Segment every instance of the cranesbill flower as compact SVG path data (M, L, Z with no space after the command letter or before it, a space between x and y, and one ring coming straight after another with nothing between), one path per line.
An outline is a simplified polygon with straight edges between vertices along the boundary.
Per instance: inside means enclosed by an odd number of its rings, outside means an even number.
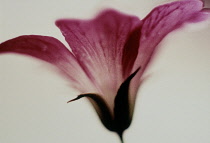
M141 82L141 77L153 56L157 46L166 35L172 31L181 27L186 23L193 23L202 21L209 17L209 12L203 8L203 2L199 0L183 0L159 6L155 8L142 20L137 17L124 14L111 9L105 10L93 19L89 20L67 19L56 20L56 24L60 29L71 50L70 50L58 40L52 37L36 35L25 35L7 41L0 44L0 53L16 53L31 56L52 64L60 70L63 76L69 80L72 86L81 93L78 97L69 101L73 101L86 96L92 104L104 126L109 130L118 133L123 143L122 136L123 132L130 126L132 119L137 92Z

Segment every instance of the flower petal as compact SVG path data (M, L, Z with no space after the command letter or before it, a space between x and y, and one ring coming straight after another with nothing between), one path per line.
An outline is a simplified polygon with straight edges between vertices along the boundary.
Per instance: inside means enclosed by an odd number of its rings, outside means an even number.
M133 72L137 67L141 66L143 68L142 69L131 82L131 95L133 95L132 100L133 104L134 103L136 94L140 84L140 78L142 75L144 71L154 54L154 52L157 46L166 35L172 31L176 29L181 27L183 24L188 23L195 22L199 22L208 18L210 13L207 11L203 9L203 5L202 1L198 0L182 0L184 1L180 1L174 2L157 7L151 11L151 13L141 22L143 22L141 32L139 52L133 68Z
M89 90L91 83L89 79L87 77L85 73L80 66L73 55L72 54L61 42L56 39L52 37L43 36L35 35L28 35L26 36L21 36L7 41L0 44L0 54L3 53L17 53L32 56L52 64L56 66L62 73L64 75L69 78L71 82L74 87L83 92L88 92L83 88L80 87L87 87L87 90Z
M102 92L98 93L103 96L109 105L109 106L113 107L114 97L119 87L126 77L123 77L123 69L122 62L123 52L128 52L128 50L123 50L124 47L129 37L135 30L139 25L140 21L137 17L129 16L119 13L113 10L107 10L99 14L94 20L72 20L68 19L64 20L59 20L55 23L61 30L72 50L76 58L85 70L85 71L97 88ZM129 58L125 56L123 63L125 64L129 63L133 65L135 58L135 56ZM138 47L136 45L136 50Z

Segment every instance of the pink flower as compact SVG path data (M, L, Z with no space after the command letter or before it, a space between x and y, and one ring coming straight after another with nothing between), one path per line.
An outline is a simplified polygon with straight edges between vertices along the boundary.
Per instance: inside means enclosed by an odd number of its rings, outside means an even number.
M134 109L135 100L142 76L153 55L157 46L166 35L172 31L179 28L186 23L193 23L202 21L209 17L209 12L203 8L203 3L199 0L183 0L163 5L155 8L142 21L137 17L123 14L113 10L106 10L102 12L94 19L88 20L65 19L56 21L56 24L60 29L71 49L69 50L58 40L52 37L36 35L25 35L7 41L0 44L0 53L5 53L12 52L31 56L47 62L57 67L65 78L68 78L73 87L81 93L78 97L70 101L73 101L83 97L87 97L94 107L105 127L111 131L117 132L122 140L123 131L128 128L131 122Z

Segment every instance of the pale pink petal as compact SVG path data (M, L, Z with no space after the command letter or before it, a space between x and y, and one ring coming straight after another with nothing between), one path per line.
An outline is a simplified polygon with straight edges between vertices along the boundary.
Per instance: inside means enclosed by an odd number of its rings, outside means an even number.
M93 86L83 70L75 59L75 58L72 54L61 42L56 39L52 37L33 35L28 35L26 36L21 36L7 41L0 44L0 54L3 53L17 53L31 56L43 60L56 66L62 73L64 75L70 80L72 85L76 88L82 92L86 92L94 86Z
M113 107L114 98L116 94L119 87L122 83L127 77L123 77L125 71L128 76L128 72L123 69L127 69L128 64L132 67L135 59L135 55L131 56L134 50L131 48L136 48L136 52L137 54L138 45L132 44L133 41L138 43L139 35L136 36L135 31L138 31L140 20L136 17L125 15L120 13L113 10L107 10L99 14L95 19L89 20L75 20L67 19L63 20L59 20L55 23L61 30L72 50L76 58L84 69L87 74L95 85L101 92L99 94L103 95L109 106ZM131 34L136 40L129 39ZM132 49L129 52L128 48ZM129 47L130 45L135 47ZM126 53L127 55L123 54Z
M137 90L138 90L140 83L140 78L142 75L144 71L154 54L154 52L157 46L166 35L172 31L184 25L182 24L194 22L199 22L206 19L208 16L209 18L209 12L203 10L203 5L202 1L198 0L183 0L185 1L180 1L174 2L157 7L144 19L143 18L143 23L141 31L140 43L139 52L133 68L133 72L134 71L140 66L141 66L141 70L136 76L131 83L131 95L134 97L131 97L132 102L134 102Z

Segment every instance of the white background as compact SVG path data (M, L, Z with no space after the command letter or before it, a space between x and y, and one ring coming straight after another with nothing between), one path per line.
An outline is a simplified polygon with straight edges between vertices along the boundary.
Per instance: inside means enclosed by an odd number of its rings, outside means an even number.
M204 27L195 29L195 26L178 30L172 33L162 42L161 47L152 64L144 75L148 77L142 86L137 100L133 122L129 129L125 133L125 143L210 143L210 65L210 23ZM78 93L69 87L69 83L53 72L50 66L32 58L11 54L0 55L0 142L5 143L116 143L120 142L116 134L108 131L103 127L90 104L84 99L68 104L66 102L75 97ZM89 18L105 7L113 7L117 9L143 18L153 8L158 5L168 2L167 0L131 0L128 2L124 0L88 0L84 1L80 0L17 0L0 0L0 42L22 35L27 35L31 34L53 36L65 43L64 39L61 34L58 28L54 25L54 21L59 18Z

